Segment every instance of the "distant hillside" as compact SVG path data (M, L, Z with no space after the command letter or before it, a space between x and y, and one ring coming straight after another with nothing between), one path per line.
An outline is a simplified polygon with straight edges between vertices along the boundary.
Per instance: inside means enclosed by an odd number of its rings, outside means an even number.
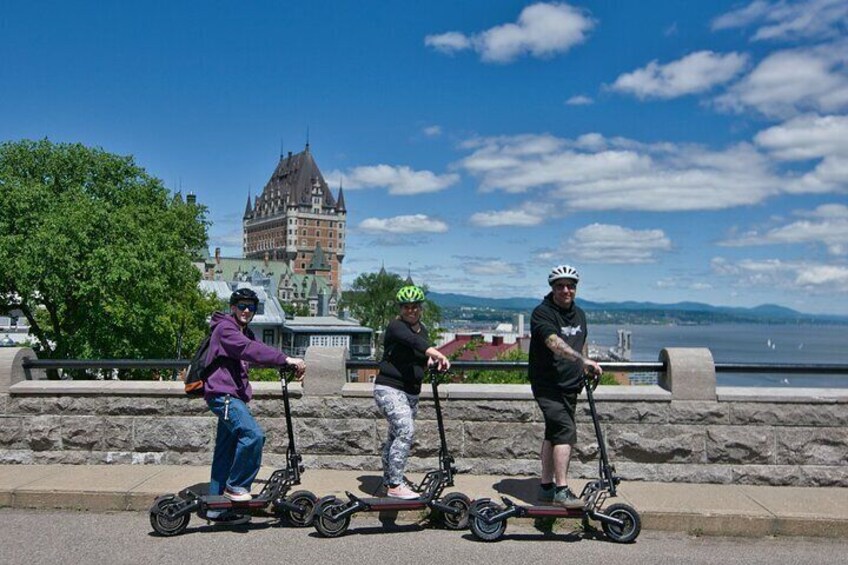
M716 306L695 302L682 302L671 304L632 301L603 303L583 300L578 298L577 303L596 321L601 321L643 323L672 321L702 323L734 322L775 323L801 322L810 323L848 323L848 316L815 315L802 313L779 305L766 304L751 308ZM539 303L540 298L485 298L459 294L430 292L428 297L445 310L449 316L462 312L463 316L474 318L473 311L479 311L482 318L491 318L483 312L528 313Z

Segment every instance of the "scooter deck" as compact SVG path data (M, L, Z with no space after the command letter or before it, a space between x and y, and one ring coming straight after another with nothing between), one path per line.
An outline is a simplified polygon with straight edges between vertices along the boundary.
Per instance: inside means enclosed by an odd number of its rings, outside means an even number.
M423 498L409 499L403 499L387 497L373 497L371 498L358 498L360 502L368 506L368 509L363 511L405 510L414 510L426 508L428 504Z
M525 506L521 507L523 510L522 515L529 517L582 517L584 513L583 508L575 508L571 509L555 505L537 505L533 506Z
M270 503L270 498L264 497L255 497L248 501L234 501L224 496L208 496L203 498L206 506L211 509L242 509L246 510L263 508Z

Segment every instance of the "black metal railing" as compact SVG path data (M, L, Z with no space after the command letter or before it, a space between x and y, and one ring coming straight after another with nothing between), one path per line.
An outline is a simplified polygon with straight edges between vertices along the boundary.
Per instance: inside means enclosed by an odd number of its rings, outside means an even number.
M33 369L66 369L70 370L109 369L153 369L178 370L187 367L190 360L182 359L99 359L92 360L70 359L61 360L28 358L24 360L22 366L30 380L29 371ZM777 374L842 375L848 375L848 364L786 364L764 363L715 363L715 373L758 374L772 373ZM493 370L497 371L526 370L528 365L527 361L454 361L451 365L456 370ZM668 370L663 362L601 362L601 366L608 372L621 372L630 373L649 372L664 373ZM376 360L348 359L346 363L346 369L377 369L380 363Z

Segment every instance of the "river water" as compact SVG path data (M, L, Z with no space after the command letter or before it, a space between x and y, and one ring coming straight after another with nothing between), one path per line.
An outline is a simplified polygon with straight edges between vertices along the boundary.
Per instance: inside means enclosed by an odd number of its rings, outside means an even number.
M589 324L589 341L604 349L617 344L617 329L623 329L631 331L632 362L658 362L661 349L667 347L705 347L710 349L716 363L740 363L837 364L848 366L848 325L811 325L723 324L701 325L611 325ZM737 374L718 373L717 381L718 386L754 386L829 387L848 388L848 373L835 375Z

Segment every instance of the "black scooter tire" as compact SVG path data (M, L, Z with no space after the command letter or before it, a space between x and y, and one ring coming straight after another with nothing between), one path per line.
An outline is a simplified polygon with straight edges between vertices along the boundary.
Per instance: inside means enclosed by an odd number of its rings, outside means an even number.
M494 502L489 501L485 501L480 503L475 503L474 507L478 516L470 515L469 520L470 528L475 537L483 541L490 542L499 540L503 536L506 529L506 520L502 520L494 523L486 523L483 519L498 513L503 509Z
M459 510L460 514L453 514L436 510L436 517L448 530L465 530L468 526L469 520L469 516L468 512L471 506L471 500L465 495L461 493L450 493L438 501L441 503L452 508Z
M303 490L296 491L287 497L287 501L292 504L303 507L307 510L303 513L291 510L285 510L284 515L288 523L295 527L307 527L313 524L314 510L315 504L318 499L316 495L309 491Z
M338 499L326 500L319 503L315 510L313 523L318 533L325 537L331 538L343 535L347 530L350 524L351 518L349 515L337 520L332 519L329 515L328 509L334 506L343 504L343 500Z
M621 503L617 503L603 509L603 513L624 522L624 526L620 527L615 525L602 522L602 527L604 532L609 539L618 543L629 543L635 540L641 531L641 519L639 514L634 508L627 504Z
M150 523L155 532L159 535L166 537L176 536L182 534L186 529L189 523L191 515L186 514L177 518L169 518L167 514L167 510L175 506L179 505L180 501L177 497L169 497L158 499L154 504L149 513Z

